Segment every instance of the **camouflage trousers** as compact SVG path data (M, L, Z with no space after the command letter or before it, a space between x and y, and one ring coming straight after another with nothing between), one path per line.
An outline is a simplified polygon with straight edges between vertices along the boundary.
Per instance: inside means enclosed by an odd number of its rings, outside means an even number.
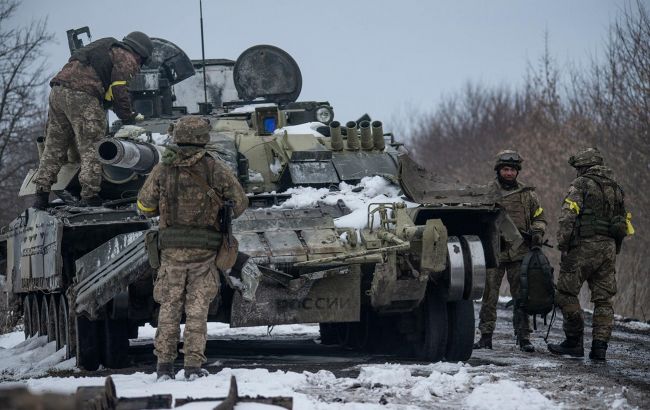
M562 255L558 280L556 300L562 311L564 320L563 328L567 337L582 338L584 330L583 312L580 306L578 296L582 285L586 281L591 292L591 300L594 304L593 321L593 339L608 342L612 331L614 313L611 300L617 291L615 272L615 243L612 241L584 242Z
M34 182L39 192L49 192L54 183L61 168L68 160L68 150L75 149L80 154L81 169L79 175L79 179L81 186L81 197L89 198L99 193L101 181L101 165L95 154L95 144L106 135L107 119L106 114L97 98L86 93L69 89L61 86L53 86L49 96L49 106L44 150Z
M505 274L510 286L510 291L514 301L519 297L521 261L515 261L513 262L502 262L497 269L490 269L487 271L485 288L479 315L480 320L479 324L479 328L482 334L490 334L494 332L497 318L497 306L500 287ZM515 309L513 315L513 328L516 334L527 340L531 332L528 315L520 309Z
M171 363L176 359L178 352L177 346L180 338L180 323L183 312L186 316L184 335L184 366L189 367L199 367L207 360L204 354L207 337L207 317L210 304L218 293L220 284L218 271L215 264L216 252L198 249L164 249L161 254L161 265L154 287L154 300L160 304L157 329L154 344L154 353L157 357L159 363Z

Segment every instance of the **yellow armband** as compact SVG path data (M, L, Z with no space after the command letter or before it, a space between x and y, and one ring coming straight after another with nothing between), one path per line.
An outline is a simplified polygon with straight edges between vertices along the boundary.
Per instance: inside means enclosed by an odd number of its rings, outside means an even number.
M575 212L578 216L580 213L580 209L579 205L575 202L567 198L563 201L568 204L569 204L569 209L575 211Z
M106 90L105 97L104 97L106 101L113 101L113 92L112 90L114 86L126 86L127 82L128 81L116 81L109 85L107 92Z
M543 209L544 208L540 207L534 212L533 217L534 218L535 218L539 216L543 213Z
M634 235L635 233L634 227L633 226L631 222L632 216L630 212L627 212L626 217L627 234L630 235Z
M157 207L151 207L153 208L147 207L139 200L137 202L137 206L140 211L145 212L152 212L156 211Z

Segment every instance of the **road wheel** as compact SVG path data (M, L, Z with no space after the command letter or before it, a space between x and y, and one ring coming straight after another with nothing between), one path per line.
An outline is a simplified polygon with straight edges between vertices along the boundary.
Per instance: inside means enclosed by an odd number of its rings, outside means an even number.
M32 314L31 309L31 299L29 295L26 295L23 300L23 311L24 331L25 339L30 338L33 334Z
M47 299L47 295L42 295L42 296L39 302L40 314L39 333L44 336L48 334L48 343L50 340L48 333L49 311L49 307Z
M447 301L447 294L446 289L429 285L426 295L421 307L420 322L418 328L418 336L415 342L415 353L418 358L435 362L442 360L444 356L447 344L448 324Z
M57 305L58 309L58 313L57 317L58 321L57 334L57 350L58 350L64 347L66 348L66 354L65 356L67 360L71 357L70 334L69 320L67 302L66 298L64 294L60 294L58 297L59 301Z
M103 363L106 367L116 369L126 367L128 363L129 333L129 327L128 320L121 319L119 320L106 318L103 322L104 328L103 359Z
M29 297L31 313L31 330L32 336L36 336L39 332L40 322L40 310L37 295L33 294L30 294Z
M460 300L462 301L451 302L447 304L448 320L448 335L445 358L448 361L452 362L465 361L469 359L472 353L475 327L474 309L472 300Z
M76 316L76 348L77 366L90 371L94 371L99 367L101 356L101 348L100 343L101 339L99 333L101 321L92 321L82 316Z
M48 341L57 341L57 350L59 350L58 345L59 330L58 329L59 324L58 315L57 300L58 294L47 295L48 305Z

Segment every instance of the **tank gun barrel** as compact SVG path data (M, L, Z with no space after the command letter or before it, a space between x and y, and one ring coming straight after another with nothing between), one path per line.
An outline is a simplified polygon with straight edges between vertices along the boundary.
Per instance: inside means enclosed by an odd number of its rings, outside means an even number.
M111 138L103 140L98 146L97 151L99 161L103 164L131 170L138 173L148 173L156 164L159 160L159 155L158 151L154 145L149 143Z

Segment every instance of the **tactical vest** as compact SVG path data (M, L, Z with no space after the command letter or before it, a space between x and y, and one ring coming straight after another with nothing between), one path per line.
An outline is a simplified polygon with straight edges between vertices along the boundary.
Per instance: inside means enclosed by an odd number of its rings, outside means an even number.
M197 163L203 166L203 175L197 175L187 167L183 167L171 165L167 167L165 186L166 196L161 200L165 201L165 206L161 208L161 217L165 220L167 227L160 229L159 238L159 245L160 249L171 248L193 248L218 250L222 242L222 233L218 231L214 225L188 225L179 220L180 206L190 206L196 211L196 220L205 222L209 211L218 213L223 203L221 198L213 198L205 191L210 188L209 181L204 178L210 172L205 156ZM199 191L203 192L202 198L198 198L190 204L181 202L179 194L181 189L180 176L183 173L190 177L190 184L199 186Z
M624 194L622 188L613 180L604 177L588 174L581 176L594 182L600 191L600 195L590 195L589 189L585 194L583 201L583 206L578 217L576 225L577 231L578 238L589 238L599 235L610 237L620 241L626 234L627 227L624 212Z
M531 222L530 219L530 210L526 209L526 205L524 196L527 195L528 189L524 188L514 193L504 196L498 200L499 205L503 207L518 229L522 231L529 231Z
M111 77L113 68L113 64L110 53L110 49L115 46L122 46L118 40L111 37L97 40L79 49L75 50L69 60L69 62L74 61L78 61L86 65L90 65L97 74L100 79L105 90L108 90L111 83Z

